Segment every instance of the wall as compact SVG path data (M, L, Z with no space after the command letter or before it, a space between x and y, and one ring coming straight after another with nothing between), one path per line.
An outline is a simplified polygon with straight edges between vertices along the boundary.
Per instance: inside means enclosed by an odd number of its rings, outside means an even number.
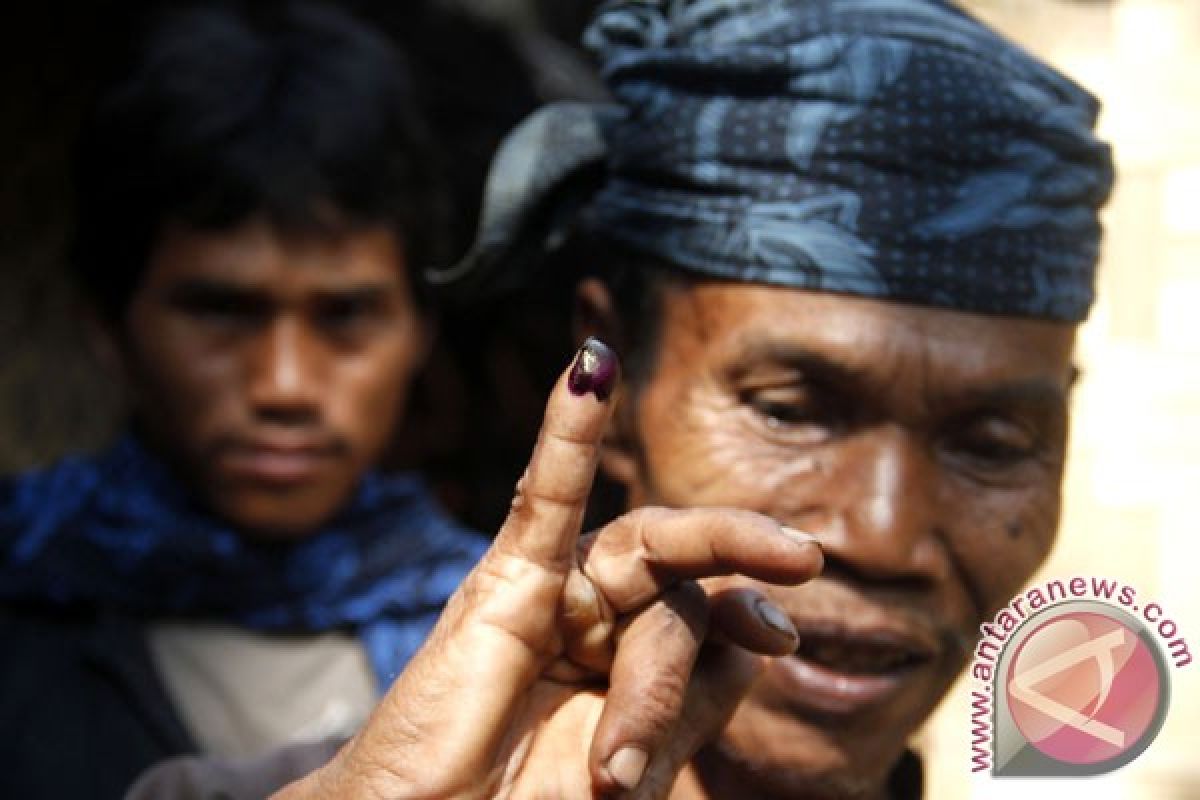
M1200 3L1195 0L1118 0L1108 3L1049 0L976 0L967 3L976 13L1067 72L1102 98L1105 108L1099 127L1115 148L1120 180L1105 217L1107 236L1099 283L1099 302L1080 334L1079 359L1084 374L1074 399L1074 424L1059 545L1041 576L1088 574L1116 577L1138 587L1140 596L1158 599L1179 624L1195 655L1200 656L1200 525L1193 508L1200 489ZM948 699L926 734L932 798L990 797L1053 798L1077 789L1091 798L1200 798L1200 661L1174 673L1172 705L1160 737L1136 762L1110 775L1067 786L1061 782L970 780L968 704L962 687Z

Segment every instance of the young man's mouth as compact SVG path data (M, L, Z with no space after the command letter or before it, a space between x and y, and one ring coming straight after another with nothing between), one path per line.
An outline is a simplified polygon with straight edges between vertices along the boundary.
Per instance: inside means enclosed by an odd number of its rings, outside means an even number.
M306 484L318 478L338 454L338 449L327 440L273 440L263 439L239 441L222 451L222 466L227 473L239 480L266 486L285 487Z

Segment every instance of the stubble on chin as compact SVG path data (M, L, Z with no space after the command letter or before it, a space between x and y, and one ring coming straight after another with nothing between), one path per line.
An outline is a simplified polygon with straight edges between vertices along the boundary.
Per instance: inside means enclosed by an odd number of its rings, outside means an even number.
M808 800L882 800L887 797L886 786L891 767L877 774L861 765L851 765L847 758L824 753L807 763L803 752L789 752L785 760L748 743L739 744L728 735L702 749L695 758L696 775L705 791L700 797L714 798L731 797L751 797L763 800L794 800L799 797ZM673 796L671 800L693 800ZM809 749L798 742L797 749ZM821 749L833 746L825 743Z

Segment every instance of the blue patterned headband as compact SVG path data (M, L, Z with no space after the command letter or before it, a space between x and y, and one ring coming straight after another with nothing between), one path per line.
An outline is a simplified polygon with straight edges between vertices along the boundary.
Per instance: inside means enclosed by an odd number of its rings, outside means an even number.
M470 273L512 272L515 240L535 236L540 246L561 237L565 225L621 243L683 269L720 278L874 297L969 311L1080 321L1090 307L1101 233L1097 214L1112 188L1110 149L1093 135L1097 101L1071 81L945 2L924 0L619 0L603 5L585 37L617 102L613 106L559 105L545 108L518 128L498 153L487 187L478 243L459 266L432 277L447 283ZM566 202L573 177L602 163L604 176L582 204Z

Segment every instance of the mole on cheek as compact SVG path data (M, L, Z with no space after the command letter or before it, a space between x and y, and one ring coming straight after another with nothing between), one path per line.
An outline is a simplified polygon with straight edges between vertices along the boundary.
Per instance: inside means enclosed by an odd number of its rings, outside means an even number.
M1011 539L1015 539L1019 538L1023 531L1023 528L1020 522L1016 520L1010 520L1006 525L1006 531Z

